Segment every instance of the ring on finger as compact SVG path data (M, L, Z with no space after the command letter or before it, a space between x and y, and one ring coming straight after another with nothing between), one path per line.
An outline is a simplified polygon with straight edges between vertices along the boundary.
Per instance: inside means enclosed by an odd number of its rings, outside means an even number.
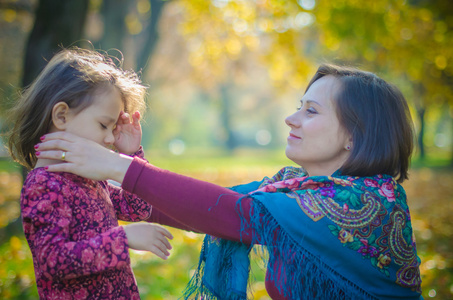
M63 151L62 153L61 160L64 161L66 160L66 152Z

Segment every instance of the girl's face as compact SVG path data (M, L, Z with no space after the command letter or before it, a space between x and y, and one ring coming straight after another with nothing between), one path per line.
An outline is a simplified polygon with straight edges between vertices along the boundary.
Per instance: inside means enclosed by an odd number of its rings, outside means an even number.
M305 168L310 176L325 175L330 175L342 166L349 156L349 151L346 150L347 145L352 146L351 138L347 131L340 124L336 114L336 110L334 100L334 96L339 92L340 84L338 80L332 76L324 76L313 83L305 94L302 99L300 108L293 114L287 117L285 121L287 125L291 128L287 141L286 153L287 157L299 165Z
M73 110L70 110L66 120L66 131L87 139L91 140L105 147L112 146L115 140L113 132L119 117L120 113L123 109L123 103L119 91L115 88L107 88L96 91L92 96L94 98L92 104L76 114Z

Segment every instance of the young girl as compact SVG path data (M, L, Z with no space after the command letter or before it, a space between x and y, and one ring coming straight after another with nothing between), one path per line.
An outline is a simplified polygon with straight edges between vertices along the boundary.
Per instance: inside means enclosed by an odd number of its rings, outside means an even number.
M46 166L56 163L48 159L39 159L39 152L32 146L40 141L39 137L46 133L65 131L93 141L104 147L115 147L118 152L142 158L140 116L138 111L133 114L131 123L128 113L143 108L145 89L135 73L121 70L109 58L94 51L78 49L62 51L55 55L35 81L24 93L13 111L14 125L9 141L9 149L13 158L31 170L25 180L21 195L21 209L25 234L32 252L38 292L41 299L139 299L138 290L131 267L128 249L148 250L165 260L169 254L171 234L165 229L154 224L142 223L119 226L118 220L137 221L149 219L151 212L151 206L136 196L104 181L95 181L68 173L49 173ZM60 158L66 160L66 152Z

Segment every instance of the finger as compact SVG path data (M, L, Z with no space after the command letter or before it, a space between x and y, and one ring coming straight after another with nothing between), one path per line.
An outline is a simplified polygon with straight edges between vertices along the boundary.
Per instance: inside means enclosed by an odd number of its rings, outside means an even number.
M69 163L62 163L60 164L56 164L50 165L45 167L46 171L51 172L65 172L74 173L75 169L75 164Z
M136 129L140 129L140 118L137 118L133 117L132 120L132 124Z
M122 125L118 123L117 122L115 129L113 131L114 134L117 134L121 132L122 130Z
M162 241L166 248L166 249L171 250L172 248L171 244L170 243L167 239L163 239L163 241Z
M36 156L41 159L48 159L59 160L63 160L63 155L64 152L65 154L65 158L64 160L67 161L69 160L68 156L68 152L63 151L59 150L46 150L44 151L38 151L36 152Z
M64 131L59 131L55 132L46 134L40 138L42 142L53 140L62 140L66 141L73 142L77 141L79 138L78 136Z
M130 123L129 115L126 113L122 111L119 116L117 121L117 125L120 124L126 124Z
M169 239L171 240L173 239L173 235L165 228L163 227L159 227L159 231L165 236Z
M164 251L172 249L172 247L170 243L167 238L163 235L159 235L155 238L161 243L162 247L161 250L166 250Z
M136 111L132 116L133 119L137 119L139 121L141 117L141 115L139 111Z
M167 251L163 251L158 248L155 245L150 248L150 252L154 253L154 254L163 259L166 260L169 258L167 257L171 254Z
M153 245L154 245L154 247L158 248L161 252L166 254L169 255L168 249L169 251L169 249L165 243L161 239L157 238L157 242L156 240Z
M57 139L58 140L46 140L36 145L35 149L40 152L43 153L43 151L52 150L70 151L69 150L70 148L72 143L65 140L61 140Z
M121 116L121 118L124 124L128 124L130 123L130 119L131 119L129 114L127 113L123 113Z

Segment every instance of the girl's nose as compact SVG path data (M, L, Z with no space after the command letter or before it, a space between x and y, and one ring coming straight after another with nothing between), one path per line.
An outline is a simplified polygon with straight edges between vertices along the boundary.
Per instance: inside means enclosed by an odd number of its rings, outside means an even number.
M114 138L113 132L109 132L105 138L104 141L106 145L113 145L115 141L115 136Z

